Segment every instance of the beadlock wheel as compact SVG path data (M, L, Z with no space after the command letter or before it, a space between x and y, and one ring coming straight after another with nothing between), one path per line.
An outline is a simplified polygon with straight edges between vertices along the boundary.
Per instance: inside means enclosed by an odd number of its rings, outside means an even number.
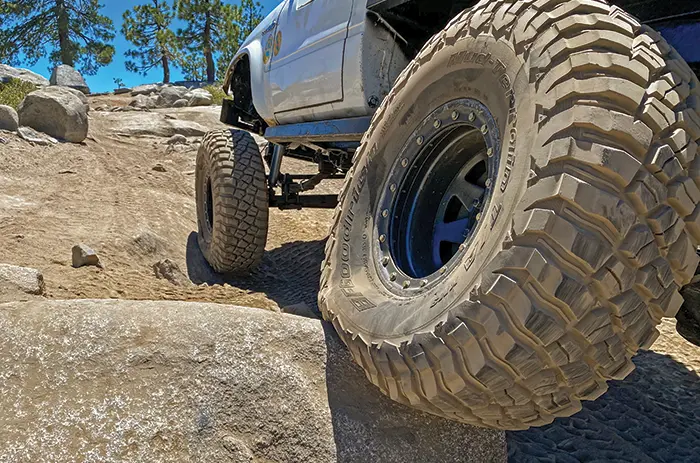
M699 261L695 249L700 240L700 158L696 157L700 128L698 80L679 55L659 35L618 8L597 0L491 0L459 15L427 44L403 72L372 120L341 194L323 264L319 304L371 381L394 400L446 418L501 429L526 429L579 411L583 400L593 400L605 392L608 380L624 378L633 370L632 355L654 342L661 317L674 316L683 301L677 290L692 278Z

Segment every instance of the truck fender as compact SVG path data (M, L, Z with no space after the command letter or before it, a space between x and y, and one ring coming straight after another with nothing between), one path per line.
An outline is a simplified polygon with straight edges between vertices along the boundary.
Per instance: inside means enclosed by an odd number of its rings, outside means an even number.
M223 89L228 94L235 69L238 64L246 55L249 60L250 68L251 89L253 105L260 116L270 125L276 125L272 106L268 100L265 90L265 66L263 62L263 50L259 40L255 40L242 47L232 60L229 66L224 80Z

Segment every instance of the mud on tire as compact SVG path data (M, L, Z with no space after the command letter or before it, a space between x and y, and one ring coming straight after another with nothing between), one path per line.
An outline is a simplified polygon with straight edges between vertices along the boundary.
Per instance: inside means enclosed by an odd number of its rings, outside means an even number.
M458 16L426 45L404 72L373 118L343 190L326 250L319 300L324 316L331 321L370 380L394 400L446 418L501 429L526 429L579 411L583 400L594 400L606 391L608 380L625 378L633 369L632 355L654 343L660 318L674 316L683 302L678 289L692 279L699 260L694 249L700 240L700 157L696 157L700 129L698 80L679 55L657 34L618 8L597 0L487 0ZM430 143L424 122L434 115L436 127L449 122L449 114L434 111L462 97L480 101L493 115L499 130L498 168L491 181L491 197L465 249L444 267L443 275L424 284L403 272L384 249L383 220L392 220L386 198L402 190L390 180L395 165L412 145Z
M196 196L198 227L198 241L201 251L212 268L218 272L243 274L252 271L260 262L264 252L268 228L268 196L263 161L257 144L250 133L236 130L225 130L206 133L198 152L196 168Z

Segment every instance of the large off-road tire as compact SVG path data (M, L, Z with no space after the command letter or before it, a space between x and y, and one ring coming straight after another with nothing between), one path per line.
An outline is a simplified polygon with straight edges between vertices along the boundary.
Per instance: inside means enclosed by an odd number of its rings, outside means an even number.
M428 43L403 73L373 118L343 190L326 250L319 300L324 316L331 321L370 380L392 399L447 418L500 429L520 429L550 423L555 417L571 415L581 409L581 401L595 399L606 391L608 380L625 378L633 369L632 355L654 342L661 317L673 317L682 303L679 288L691 280L698 263L700 157L696 157L700 129L698 81L681 57L657 34L618 8L598 0L484 0L471 10L462 13ZM483 132L480 149L492 148L483 199L475 202L480 211L463 246L449 251L443 267L425 263L443 257L441 247L428 259L425 229L434 231L433 243L444 244L435 237L448 217L414 227L422 202L440 208L418 183L440 198L444 191L433 175L422 179L407 171L422 172L420 149L435 150L442 142L441 130L461 124ZM415 201L400 199L416 190Z
M198 242L203 255L214 270L221 273L245 274L251 271L261 262L267 238L268 224L268 195L263 161L259 148L251 134L236 130L225 130L206 133L198 152L196 167L196 196L198 227Z

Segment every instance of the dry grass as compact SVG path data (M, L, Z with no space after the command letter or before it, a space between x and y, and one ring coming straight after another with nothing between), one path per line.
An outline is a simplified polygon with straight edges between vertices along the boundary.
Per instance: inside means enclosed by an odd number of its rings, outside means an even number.
M18 79L12 79L7 83L0 83L0 105L6 105L17 109L20 104L28 94L37 89L36 86L28 82L25 82Z

